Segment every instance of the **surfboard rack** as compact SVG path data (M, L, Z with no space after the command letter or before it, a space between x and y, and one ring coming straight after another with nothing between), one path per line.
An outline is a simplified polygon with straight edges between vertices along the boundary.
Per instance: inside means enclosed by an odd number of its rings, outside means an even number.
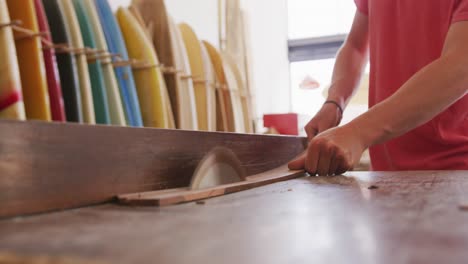
M22 21L20 20L14 20L12 21L11 21L7 23L0 23L0 28L9 27L17 26L21 26L22 25Z
M107 51L99 51L95 54L88 54L87 59L88 62L95 62L98 60L103 60L116 58L120 58L122 57L120 54L110 53Z
M184 73L184 71L179 69L177 69L174 67L163 67L161 70L163 74L177 74Z
M13 31L21 33L21 35L19 36L15 36L15 41L20 41L26 39L34 38L38 37L42 38L45 36L51 34L48 32L36 32L32 30L22 27L18 25L14 25L10 23L8 23L10 27L14 30Z

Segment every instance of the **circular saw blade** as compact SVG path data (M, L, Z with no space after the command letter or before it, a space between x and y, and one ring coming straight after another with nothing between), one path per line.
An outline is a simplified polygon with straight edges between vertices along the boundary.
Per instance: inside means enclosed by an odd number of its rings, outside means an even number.
M234 183L243 181L247 178L245 172L241 165L241 163L235 154L229 149L221 147L217 147L208 153L202 160L196 169L191 181L190 188L191 190L195 190L215 187L220 185Z

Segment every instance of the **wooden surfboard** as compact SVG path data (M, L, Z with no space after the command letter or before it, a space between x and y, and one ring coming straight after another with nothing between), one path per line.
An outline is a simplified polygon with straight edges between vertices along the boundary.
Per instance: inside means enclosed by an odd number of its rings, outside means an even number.
M223 51L230 55L232 59L235 63L241 74L242 80L243 82L247 83L246 76L247 71L245 67L247 66L246 55L245 42L246 38L244 24L244 18L241 6L241 0L230 0L226 2L226 38L226 49Z
M133 0L131 5L140 11L145 23L152 31L150 37L152 37L154 46L161 62L165 67L176 70L175 72L164 74L165 79L176 121L177 127L181 129L195 129L197 126L193 122L193 109L192 101L187 100L187 90L181 93L187 85L187 78L184 85L182 81L181 74L177 73L178 68L177 67L180 63L181 59L177 57L179 53L177 50L179 49L174 36L174 25L170 25L170 16L168 15L164 0ZM196 122L196 113L195 120Z
M26 116L22 97L21 81L20 77L15 44L14 43L13 33L11 27L0 27L0 58L2 58L0 61L0 119L8 119L25 120ZM5 24L11 22L7 6L5 0L0 0L0 24Z
M138 9L134 6L131 6L128 8L130 12L138 22L140 25L144 30L151 43L153 42L153 37L151 29L150 29L146 27L142 16ZM166 89L163 89L164 95L164 99L166 103L169 126L170 129L176 129L177 127L175 121L174 114L171 103L168 91L167 92L167 87L166 85ZM165 80L163 80L163 81L165 85ZM158 54L155 55L158 57ZM158 60L159 62L159 57Z
M175 59L175 68L178 72L178 76L180 85L177 89L179 104L178 106L180 115L179 119L181 122L181 128L189 130L198 130L198 118L192 74L186 48L180 31L173 19L169 16L169 24L172 38L173 50L177 52L174 53Z
M240 133L246 133L244 115L241 100L241 95L238 81L235 74L231 63L228 62L232 59L226 54L222 54L221 56L223 64L223 67L226 79L226 83L230 93L230 97L233 115L234 116L235 132Z
M219 52L214 46L204 40L203 43L207 50L214 68L216 76L218 86L217 95L218 100L217 101L220 106L218 113L218 115L223 116L223 120L218 119L218 127L221 120L223 123L223 131L230 132L236 132L234 120L234 116L231 98L231 94L229 90L224 70L223 61Z
M235 62L231 56L225 54L224 58L227 63L230 67L235 78L237 85L238 89L236 92L238 99L240 100L243 116L245 132L248 133L254 133L253 128L253 118L251 110L250 101L250 95L241 73Z
M51 116L46 74L45 73L45 68L42 49L42 45L40 36L26 37L24 33L14 32L16 47L22 85L26 114L27 118L46 121L51 121ZM35 32L39 31L35 9L33 0L26 0L22 1L14 0L7 0L11 20L22 20L22 27Z
M144 125L148 127L169 128L169 123L166 103L164 99L164 91L165 87L162 75L156 66L159 65L153 46L146 34L144 30L130 12L126 9L120 8L116 14L128 51L130 59L147 62L148 66L143 68L134 70L134 76L138 93Z
M215 97L214 90L210 82L212 72L211 72L207 65L208 62L204 59L201 43L193 29L188 24L182 23L179 28L183 38L187 52L193 77L194 92L196 101L198 120L198 129L206 131L216 131L215 123L216 105L214 104L212 99Z
M83 122L81 94L79 84L79 80L75 56L69 53L59 52L56 56L61 83L67 121L72 122ZM48 18L52 39L55 44L67 44L71 42L68 30L65 26L63 16L59 6L58 0L42 0L45 11Z
M216 80L216 76L215 71L208 52L205 46L202 42L200 42L202 54L202 57L205 69L206 75L206 79L211 90L210 92L211 94L209 97L208 103L211 107L211 108L208 120L210 129L210 131L218 131L217 121L218 122L219 107L217 102L216 85L217 81Z
M100 62L102 69L106 89L111 121L113 125L123 126L127 125L125 112L123 106L122 99L112 63L112 58L103 58ZM80 9L84 19L90 27L90 31L94 37L97 50L108 52L108 48L98 15L95 8L94 0L74 0L74 2L76 9Z
M123 103L125 110L128 125L136 127L143 127L143 122L140 109L140 105L136 89L132 70L130 66L126 66L124 67L116 67L115 72L119 85ZM109 50L110 53L120 54L122 60L127 61L129 60L127 49L119 27L109 4L107 0L95 0L96 9L100 19Z
M58 70L58 67L54 49L50 47L47 47L44 45L43 53L45 65L47 80L51 114L52 114L52 121L65 122L66 120L65 109L62 94L61 82ZM47 32L48 34L44 35L42 38L49 42L53 42L50 34L49 23L46 16L43 5L41 0L34 0L39 30L41 32Z
M101 99L105 97L105 91L100 87L98 88L91 85L90 73L88 68L87 57L83 52L75 55L81 95L83 120L85 123L92 124L96 123L103 124L110 124L109 116L106 103ZM84 44L79 23L71 0L60 0L59 4L63 14L64 21L70 35L71 45L76 49L84 49Z

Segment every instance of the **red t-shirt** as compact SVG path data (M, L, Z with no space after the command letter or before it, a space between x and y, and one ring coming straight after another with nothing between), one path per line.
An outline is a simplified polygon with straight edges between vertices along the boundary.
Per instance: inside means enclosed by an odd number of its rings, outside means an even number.
M461 21L468 20L468 0L355 0L358 10L369 17L370 47L370 61L371 67L369 105L371 107L389 97L416 73L424 67L440 57L449 28L454 23ZM465 96L429 122L413 130L402 136L370 149L373 170L468 170L468 96ZM444 87L440 87L440 92L444 93Z

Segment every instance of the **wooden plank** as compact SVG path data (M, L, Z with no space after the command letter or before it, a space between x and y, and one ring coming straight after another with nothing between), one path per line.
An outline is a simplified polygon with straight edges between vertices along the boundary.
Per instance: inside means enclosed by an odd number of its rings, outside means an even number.
M468 256L468 214L457 207L468 199L468 172L428 172L347 173L347 177L312 177L289 181L212 199L202 204L189 204L158 208L132 208L115 205L106 205L38 216L0 221L0 250L18 255L43 255L53 257L69 257L104 263L157 263L161 264L196 263L267 263L271 264L282 263L372 264L415 263L435 264L442 263L466 263ZM368 189L373 185L379 188Z
M198 163L212 148L220 146L229 148L238 156L248 176L278 167L302 152L306 143L305 138L267 136L167 130L79 125L69 124L51 124L36 122L0 121L0 130L2 134L0 141L0 218L4 217L77 207L108 201L119 194L183 187L190 185L191 177Z
M121 204L135 206L165 206L196 201L198 200L207 199L233 193L247 190L275 183L305 176L305 171L292 171L288 170L287 166L283 166L276 169L256 175L250 176L245 181L208 188L196 190L193 190L189 188L182 190L176 188L173 192L159 191L122 195L118 196L118 199Z

